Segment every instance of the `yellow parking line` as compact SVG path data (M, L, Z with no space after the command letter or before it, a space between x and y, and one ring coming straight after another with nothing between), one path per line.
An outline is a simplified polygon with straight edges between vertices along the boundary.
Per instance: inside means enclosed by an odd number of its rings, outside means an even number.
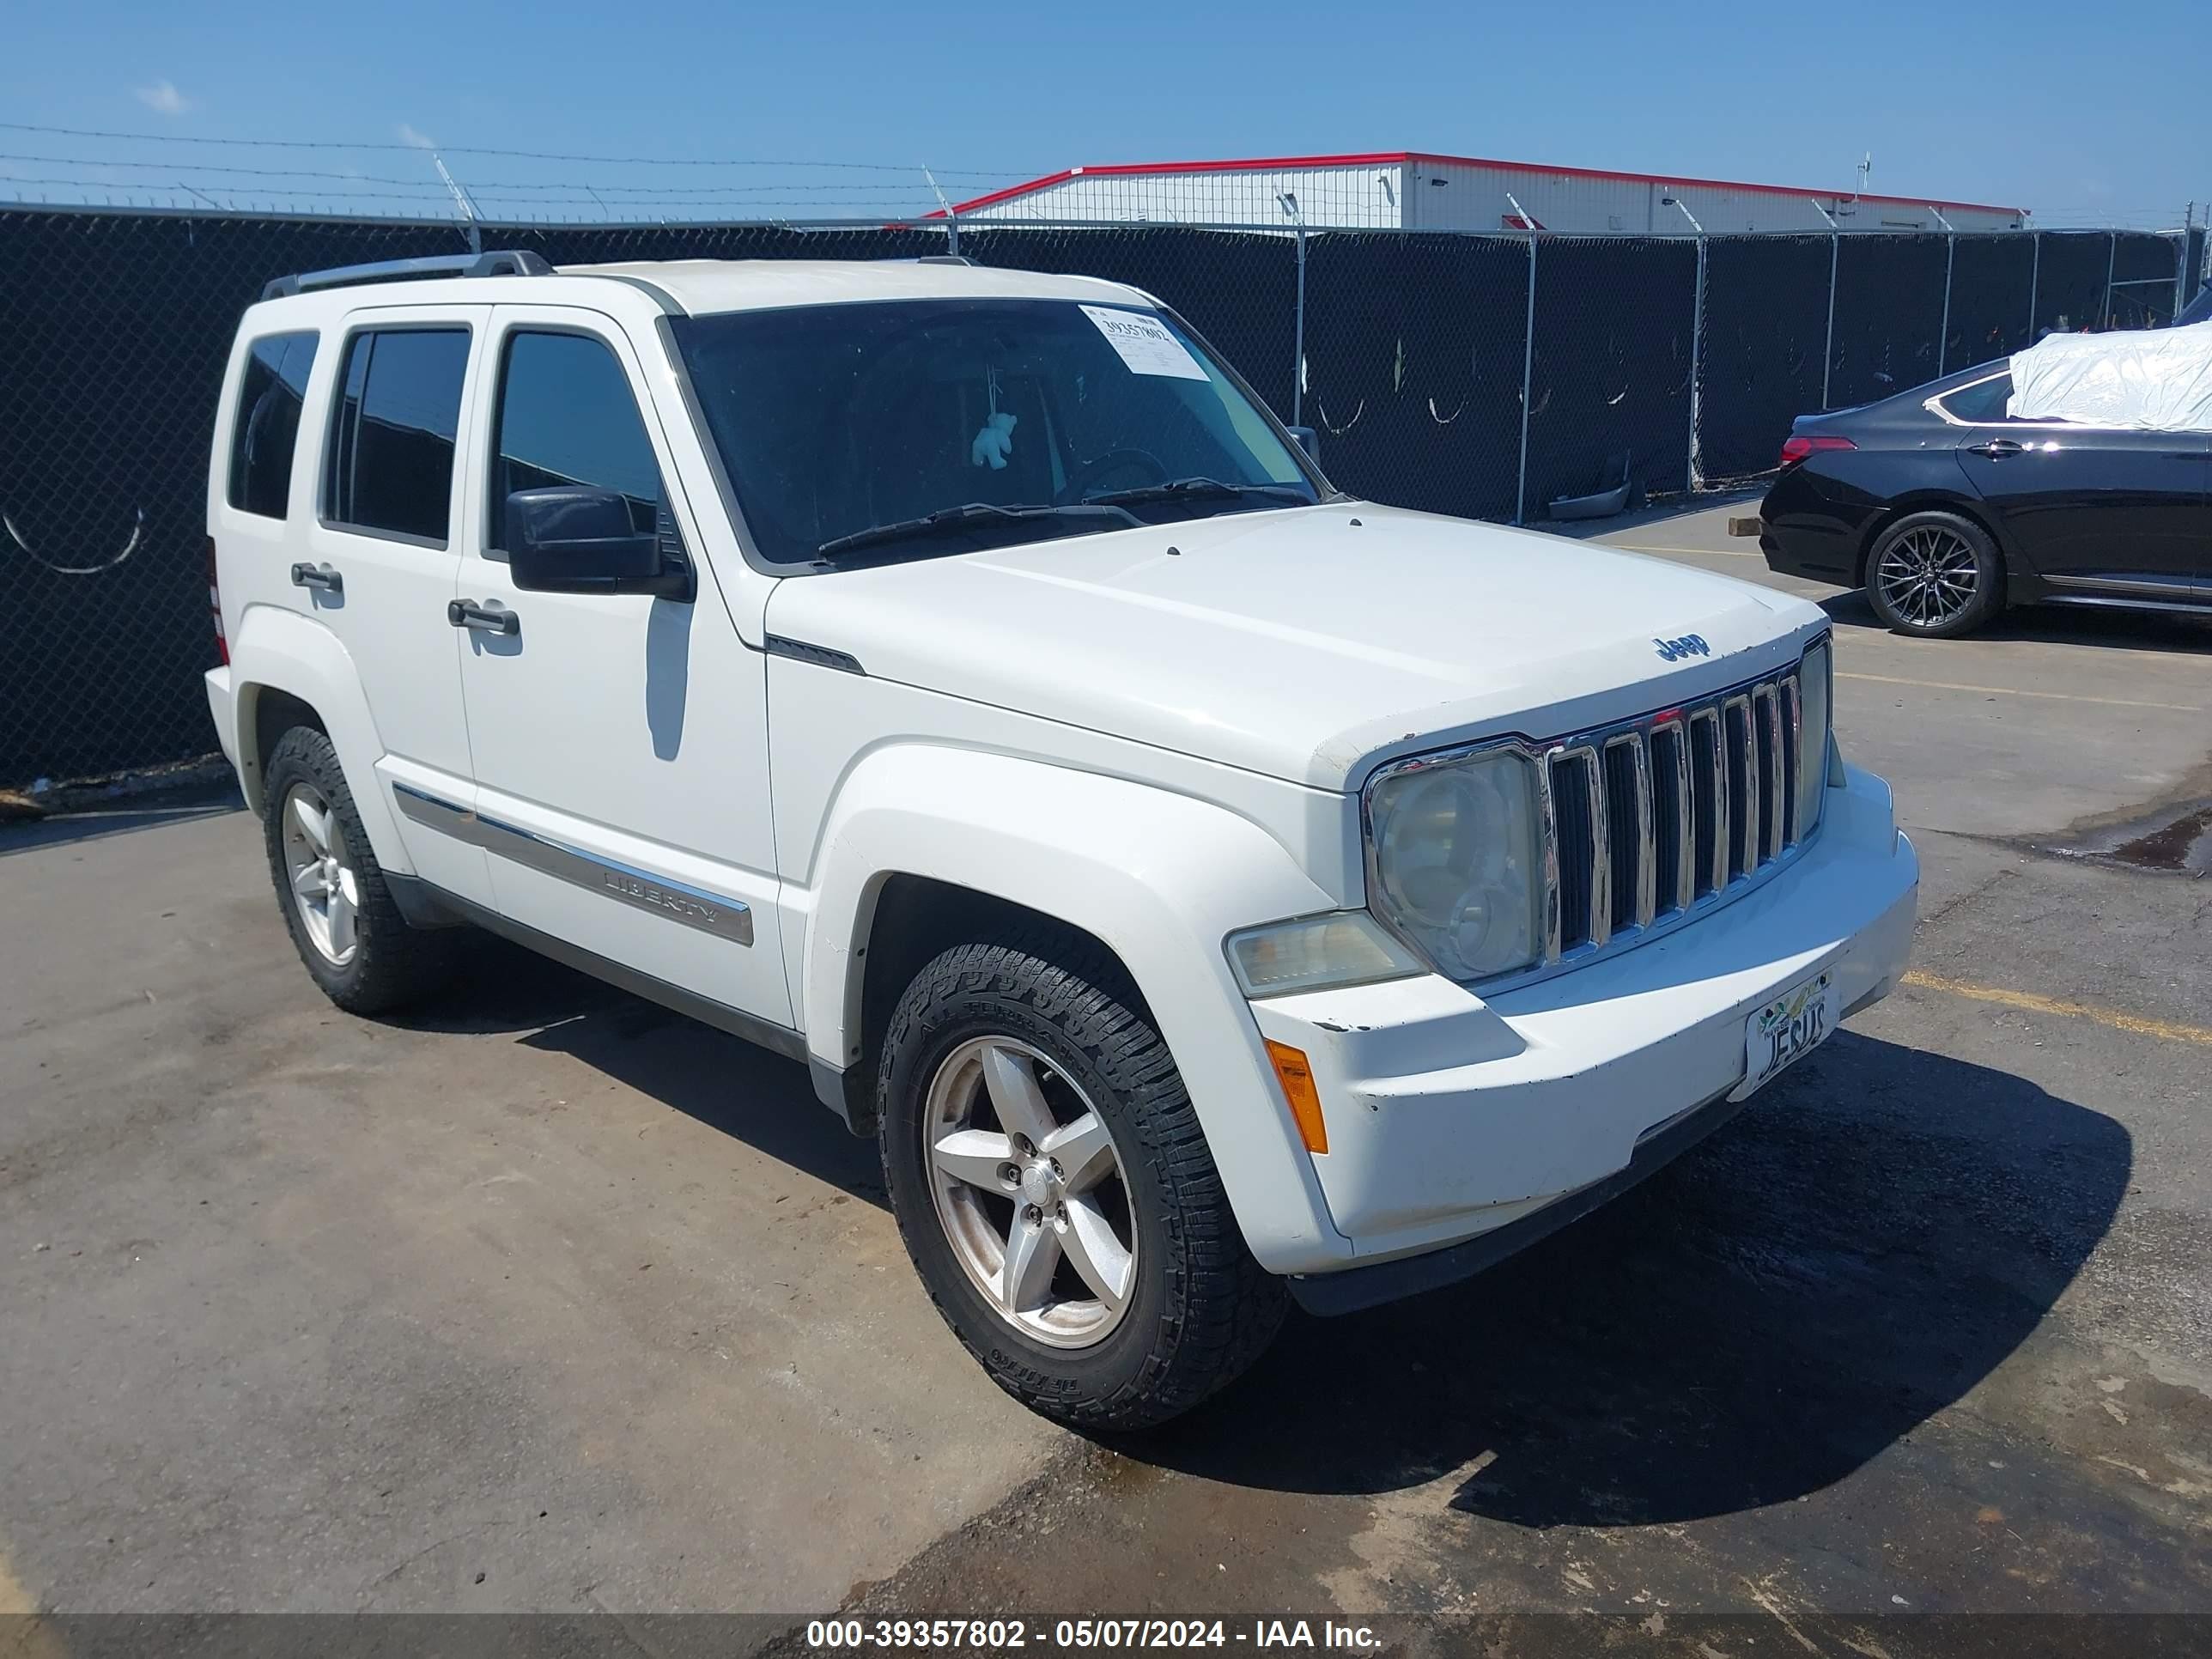
M65 1647L50 1623L40 1617L37 1601L14 1575L3 1551L0 1551L0 1659L67 1659Z
M1835 672L1835 678L1926 689L1932 689L2164 711L2167 712L2206 713L2203 707L2100 697L2051 691L1940 682L1839 671Z
M36 1613L38 1610L36 1601L15 1577L4 1553L0 1553L0 1616L13 1617Z
M2080 1003L1954 980L1911 969L1903 976L1903 984L2027 1012L2061 1017L2083 1018L2136 1035L2212 1047L2212 1028L2140 1017Z

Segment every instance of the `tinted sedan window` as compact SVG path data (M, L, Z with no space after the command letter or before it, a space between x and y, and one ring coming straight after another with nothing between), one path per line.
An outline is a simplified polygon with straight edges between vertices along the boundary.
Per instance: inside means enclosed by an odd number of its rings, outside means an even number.
M1942 408L1955 420L1972 424L1998 423L2008 420L2007 404L2013 386L2008 374L2002 374L1947 394L1938 399Z

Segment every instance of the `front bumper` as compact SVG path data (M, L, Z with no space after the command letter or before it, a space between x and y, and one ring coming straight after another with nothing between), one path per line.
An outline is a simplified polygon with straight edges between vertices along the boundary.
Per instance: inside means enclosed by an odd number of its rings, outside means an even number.
M1828 791L1822 829L1787 871L1695 924L1613 957L1486 1001L1437 976L1270 1000L1252 1005L1262 1035L1305 1053L1322 1100L1329 1150L1312 1158L1334 1225L1352 1245L1341 1272L1367 1278L1370 1265L1443 1250L1512 1226L1518 1247L1571 1217L1533 1219L1563 1204L1578 1215L1717 1125L1745 1079L1745 1024L1751 1013L1779 994L1825 970L1836 975L1840 1008L1850 1013L1886 995L1905 969L1917 907L1917 857L1894 826L1888 787L1869 774L1847 769L1844 786ZM1336 1312L1403 1291L1332 1296L1319 1276L1299 1288L1313 1304ZM1461 1251L1469 1273L1507 1251ZM1404 1290L1442 1280L1416 1273Z

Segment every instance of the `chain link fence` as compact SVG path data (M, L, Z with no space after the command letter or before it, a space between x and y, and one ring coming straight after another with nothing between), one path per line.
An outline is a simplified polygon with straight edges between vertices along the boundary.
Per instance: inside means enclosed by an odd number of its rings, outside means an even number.
M1516 513L1529 288L1527 242L1418 233L1344 232L1306 238L1303 383L1295 400L1273 405L1317 428L1323 465L1342 487L1374 498L1467 517L1504 519Z
M1716 478L1747 477L1773 465L1793 416L1827 404L1832 341L1831 299L1840 257L1839 238L1778 236L1716 239L1708 243L1700 357L1699 452L1703 470Z
M1331 479L1361 496L1461 516L1539 521L1553 501L1627 483L1644 494L1688 490L1766 470L1795 413L1866 400L2015 349L2051 329L2142 325L2167 319L2203 268L2201 235L2185 255L2172 237L2124 233L1641 238L1117 225L949 228L942 223L801 228L769 224L480 226L483 245L534 251L556 264L658 258L886 258L957 252L986 265L1097 275L1141 286L1181 312L1284 416L1316 427ZM0 785L155 764L212 749L198 675L216 659L204 586L204 495L216 400L238 314L275 274L469 249L471 231L453 224L76 210L0 210Z

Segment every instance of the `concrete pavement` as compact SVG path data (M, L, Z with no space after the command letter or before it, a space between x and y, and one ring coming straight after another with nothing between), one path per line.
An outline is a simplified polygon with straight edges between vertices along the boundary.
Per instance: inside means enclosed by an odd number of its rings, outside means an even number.
M1193 1419L1138 1442L1090 1446L1020 1413L976 1372L929 1310L884 1212L872 1153L815 1105L801 1069L488 941L466 988L434 1018L371 1024L324 1004L289 953L252 822L235 811L9 833L0 860L0 1589L20 1605L63 1610L409 1609L996 1612L1434 1611L1738 1614L1766 1652L1831 1643L1898 1610L2212 1610L2212 885L2079 854L2108 825L2157 823L2212 787L2212 628L2157 620L2017 615L1984 637L1938 645L1893 639L1853 599L1826 596L1838 619L1838 729L1851 757L1890 777L1926 870L1915 981L1853 1024L1716 1139L1611 1209L1470 1285L1343 1322L1298 1321L1249 1380ZM1603 532L1615 544L1789 587L1721 532L1727 507Z

